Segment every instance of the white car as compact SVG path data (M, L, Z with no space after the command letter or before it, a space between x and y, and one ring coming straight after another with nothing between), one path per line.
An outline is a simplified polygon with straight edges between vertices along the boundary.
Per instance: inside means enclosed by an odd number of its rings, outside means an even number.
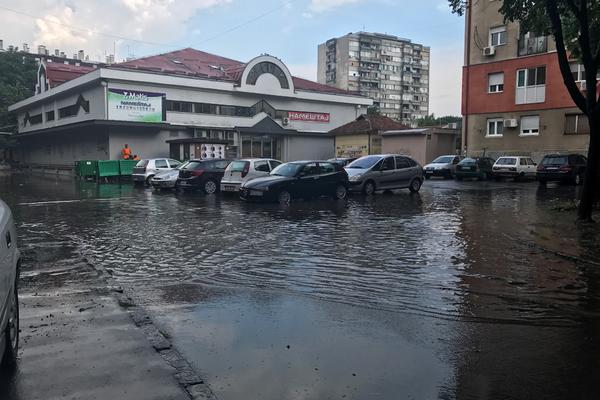
M13 366L16 362L19 338L19 322L18 283L20 260L20 255L17 245L17 236L15 226L10 209L4 202L0 200L0 357L2 366Z
M456 169L456 165L461 161L461 157L457 155L444 155L438 157L431 162L423 167L423 172L426 179L430 179L430 177L435 176L440 176L446 179L451 179L454 175Z
M189 162L189 161L182 163L174 169L165 170L157 173L152 177L149 180L151 186L156 189L174 189L179 176L179 170L185 167Z
M231 162L226 168L220 184L220 190L223 192L238 192L242 183L260 177L268 176L274 168L282 164L282 162L274 159L241 159Z
M493 177L497 179L506 178L512 178L516 180L528 178L535 178L537 170L536 164L531 157L517 156L505 156L497 159L492 168Z
M133 183L143 183L150 184L150 179L159 172L172 170L178 167L181 163L180 161L164 158L157 158L155 159L144 159L139 161L133 169L132 177Z

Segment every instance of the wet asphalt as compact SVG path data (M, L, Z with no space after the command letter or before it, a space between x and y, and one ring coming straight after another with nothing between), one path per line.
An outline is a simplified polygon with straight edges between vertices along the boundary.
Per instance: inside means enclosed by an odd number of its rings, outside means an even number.
M148 311L157 326L202 376L218 399L418 399L597 398L600 375L600 228L574 224L575 211L569 208L579 188L557 185L541 188L534 182L427 181L418 196L404 191L367 198L357 195L344 202L321 200L295 203L290 206L246 204L231 196L159 192L126 184L99 184L66 178L14 174L0 176L0 196L12 207L18 222L20 245L25 257L23 271L70 263L72 257L84 257L133 293L134 301ZM73 268L70 280L85 288L87 269Z

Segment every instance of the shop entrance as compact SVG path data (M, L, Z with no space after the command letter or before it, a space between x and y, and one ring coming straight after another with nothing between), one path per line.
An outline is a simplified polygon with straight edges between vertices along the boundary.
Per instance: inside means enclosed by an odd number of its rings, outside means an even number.
M241 149L241 156L245 158L266 158L281 159L281 145L282 141L280 137L265 135L260 136L254 135L242 135L241 140L242 144Z

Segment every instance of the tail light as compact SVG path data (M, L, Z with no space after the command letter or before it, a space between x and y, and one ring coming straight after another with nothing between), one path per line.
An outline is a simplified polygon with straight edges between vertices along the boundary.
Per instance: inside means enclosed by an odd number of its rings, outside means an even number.
M204 172L204 170L195 170L191 171L192 176L201 176Z
M573 167L569 165L564 165L560 167L559 170L563 172L568 172L572 171Z
M250 167L250 163L248 162L246 162L244 166L244 168L241 173L241 177L243 178L247 177L246 176L249 172Z

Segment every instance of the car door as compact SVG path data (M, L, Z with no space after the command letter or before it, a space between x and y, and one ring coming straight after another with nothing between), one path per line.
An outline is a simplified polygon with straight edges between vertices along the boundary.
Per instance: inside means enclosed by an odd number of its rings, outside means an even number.
M178 161L173 159L168 159L169 167L169 168L173 169L181 165L181 162Z
M532 158L527 158L527 161L528 169L527 173L530 177L534 177L536 173L537 168L535 163Z
M268 160L259 160L254 162L254 170L250 179L269 175L271 168L269 163Z
M413 169L410 162L406 157L400 156L395 156L396 168L396 174L395 187L402 188L407 187L410 183L413 173Z
M10 281L12 273L12 266L13 258L12 254L14 250L15 242L11 230L11 224L9 217L8 207L4 203L0 202L0 324L1 322L6 310L7 300L10 290Z
M269 160L270 168L271 171L278 166L282 164L280 161L276 160Z
M169 165L166 159L156 159L155 161L154 159L155 172L158 172L163 171L169 169Z
M333 163L329 162L320 162L319 165L320 169L319 188L321 195L329 195L334 193L338 182L337 171Z
M376 187L380 189L385 189L394 188L397 180L396 175L394 156L384 157L378 174L375 174L375 179Z
M320 168L316 162L312 162L304 165L300 171L298 177L298 183L294 187L295 193L292 193L294 196L308 198L322 195L321 191L322 189L319 182L320 176Z
M220 183L224 175L224 172L231 160L227 160L224 159L220 160L215 160L211 169L211 176L218 182L216 183Z

